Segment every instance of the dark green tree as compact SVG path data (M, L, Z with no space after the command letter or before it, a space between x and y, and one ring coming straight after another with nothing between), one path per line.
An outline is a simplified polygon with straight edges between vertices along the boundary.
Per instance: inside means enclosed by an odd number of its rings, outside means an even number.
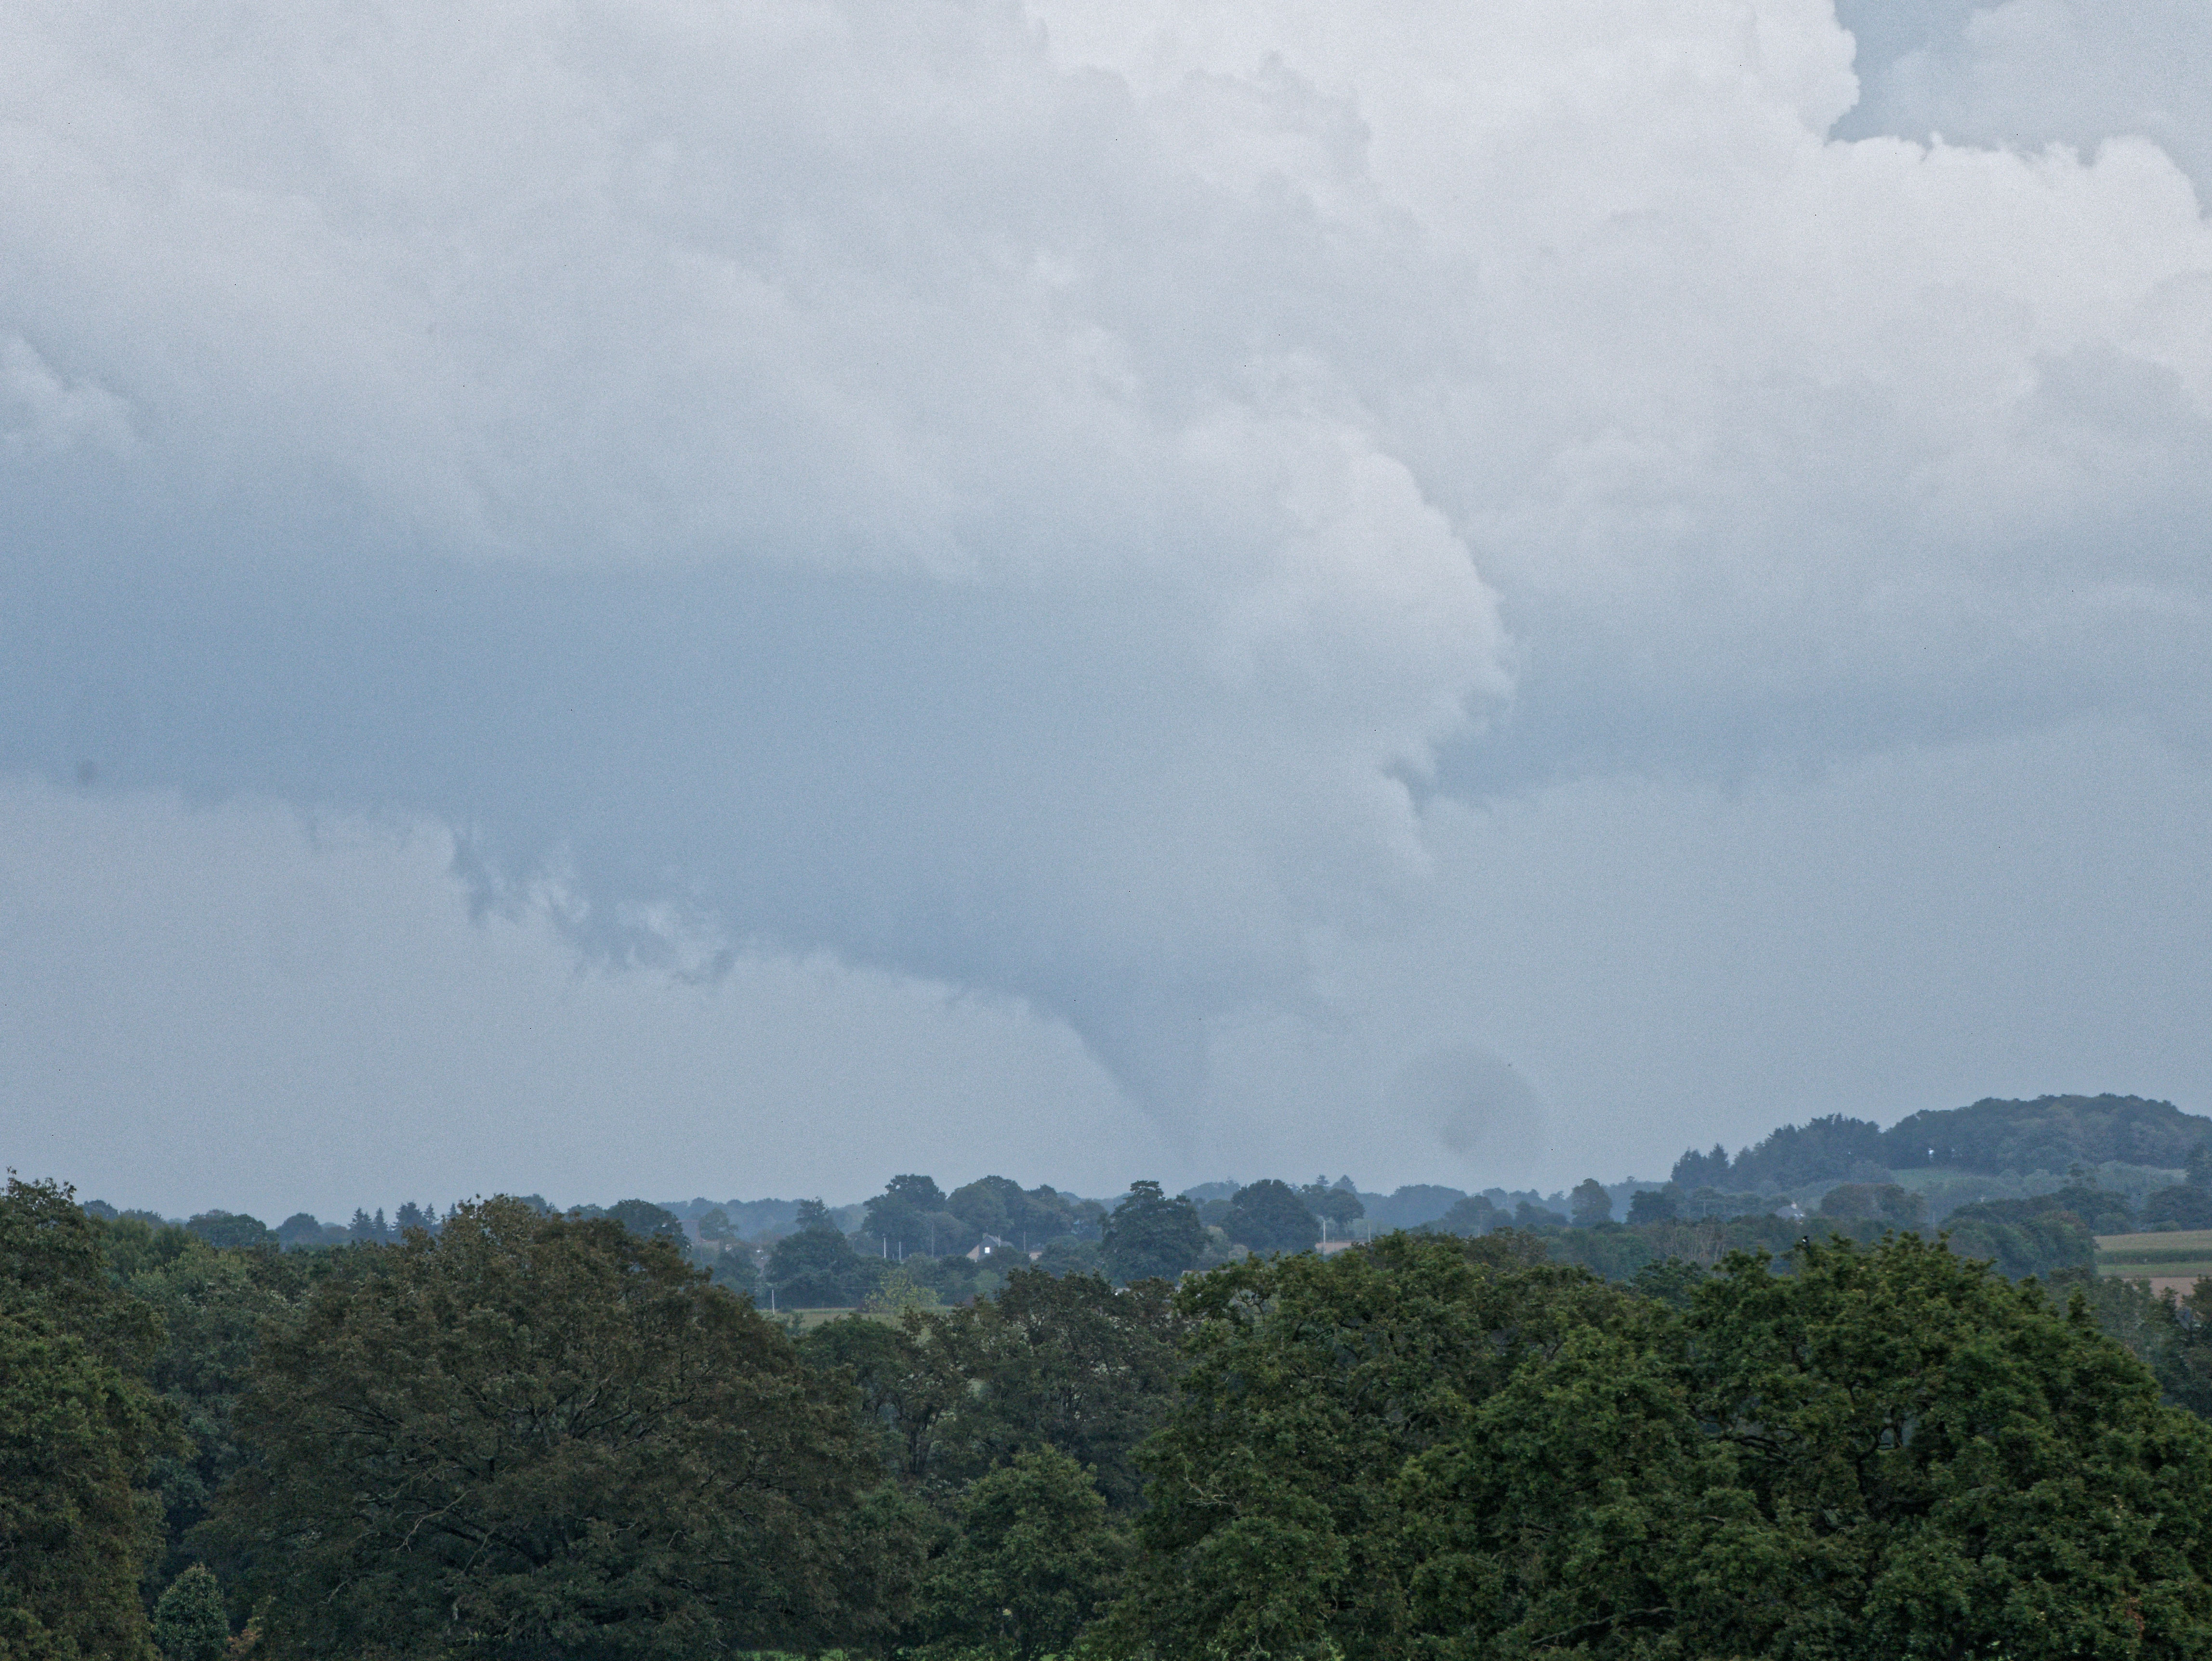
M1407 1543L1395 1484L1409 1458L1448 1441L1529 1355L1557 1348L1575 1328L1615 1320L1637 1302L1583 1273L1529 1262L1541 1244L1498 1233L1479 1240L1394 1233L1358 1251L1248 1260L1185 1283L1176 1302L1194 1326L1187 1344L1190 1366L1170 1420L1139 1457L1152 1479L1136 1527L1146 1550L1133 1598L1115 1618L1115 1643L1175 1661L1227 1655L1350 1657L1458 1654L1441 1635L1422 1640L1407 1625Z
M1152 1278L1120 1292L1091 1276L1056 1277L1030 1268L1015 1270L995 1299L944 1315L936 1323L938 1337L962 1373L976 1385L957 1422L939 1427L944 1471L956 1479L969 1479L1029 1448L1053 1447L1091 1470L1099 1488L1117 1512L1136 1510L1142 1496L1134 1451L1167 1415L1182 1367L1177 1341L1182 1327L1166 1283Z
M1187 1199L1165 1197L1158 1181L1135 1181L1104 1223L1103 1244L1105 1264L1110 1279L1119 1285L1154 1277L1172 1280L1196 1264L1206 1246L1206 1237L1195 1209Z
M2092 1316L1908 1234L1867 1249L1844 1238L1801 1244L1785 1274L1740 1253L1717 1275L1683 1287L1687 1310L1626 1296L1567 1271L1452 1259L1516 1244L1392 1238L1324 1264L1301 1256L1211 1275L1185 1294L1203 1324L1184 1401L1146 1455L1157 1476L1139 1530L1151 1549L1120 1635L1167 1658L1231 1653L1381 1658L1575 1655L1603 1661L1711 1656L1886 1661L1897 1656L2193 1657L2212 1639L2212 1430L2160 1402L2148 1371L2099 1332Z
M762 1294L762 1277L752 1251L740 1244L727 1244L711 1261L709 1270L711 1283L738 1296L757 1300Z
M343 1231L335 1234L310 1213L292 1214L273 1231L278 1244L284 1250L311 1249L331 1243Z
M159 1317L116 1288L104 1260L98 1232L66 1188L51 1182L27 1183L10 1176L0 1203L0 1657L76 1661L76 1657L141 1661L151 1655L138 1588L143 1567L158 1548L158 1514L140 1490L152 1456L174 1444L170 1416L139 1378L160 1338Z
M1838 1185L1823 1196L1819 1208L1822 1216L1849 1220L1875 1219L1900 1228L1920 1228L1926 1222L1927 1208L1924 1196L1897 1184L1849 1183Z
M2092 1229L2059 1194L2027 1200L1978 1202L1957 1208L1946 1218L1942 1226L1953 1249L1966 1257L1990 1261L2008 1277L2046 1276L2057 1270L2087 1266L2094 1262L2096 1247ZM2119 1202L2119 1196L2104 1196Z
M1297 1190L1310 1212L1327 1223L1332 1238L1349 1238L1352 1224L1364 1215L1365 1207L1357 1192L1348 1185L1330 1185L1323 1177L1319 1178Z
M1278 1179L1264 1179L1241 1189L1233 1196L1223 1226L1231 1241L1262 1254L1304 1250L1319 1240L1319 1222L1293 1189Z
M905 1173L892 1177L883 1193L866 1203L864 1232L870 1235L911 1244L911 1249L921 1250L928 1227L927 1219L945 1210L945 1196L932 1177L917 1173Z
M781 1306L795 1308L854 1307L860 1302L883 1268L878 1260L864 1258L855 1252L848 1238L830 1220L825 1208L813 1224L779 1240L771 1252L766 1275Z
M1632 1226L1673 1221L1679 1214L1679 1195L1672 1186L1659 1189L1640 1189L1632 1194L1627 1220Z
M1036 1263L1041 1271L1057 1275L1081 1275L1103 1277L1106 1269L1103 1244L1064 1235L1047 1243Z
M153 1637L165 1661L222 1661L229 1642L229 1630L221 1589L214 1575L202 1564L193 1564L185 1568L165 1590L155 1606L151 1625Z
M193 1216L185 1226L187 1231L210 1245L219 1248L273 1247L278 1244L275 1233L257 1219L246 1214L213 1211Z
M949 1548L932 1563L920 1591L917 1623L925 1654L1033 1661L1044 1655L1065 1654L1115 1594L1132 1551L1127 1538L1109 1518L1105 1503L1082 1465L1054 1450L1028 1451L974 1482L959 1500Z
M2198 1279L2191 1295L2183 1304L2165 1303L2172 1322L2166 1342L2154 1364L2168 1400L2204 1418L2212 1419L2212 1279Z
M1510 1225L1512 1219L1482 1195L1467 1196L1454 1202L1443 1216L1422 1226L1429 1232L1476 1237Z
M162 1579L173 1579L187 1566L188 1533L205 1518L213 1495L246 1461L232 1421L236 1400L245 1391L262 1328L291 1318L315 1278L354 1273L364 1252L282 1256L256 1249L216 1249L177 1229L182 1250L167 1254L126 1222L109 1226L118 1266L133 1265L122 1281L132 1298L160 1313L165 1335L145 1376L173 1409L190 1445L157 1457L152 1472L166 1518L167 1542Z
M951 1346L942 1341L940 1318L914 1310L895 1323L855 1315L823 1323L799 1340L800 1353L818 1370L852 1379L858 1388L860 1423L878 1446L886 1467L907 1488L940 1498L947 1487L941 1467L939 1427L951 1417L973 1407L976 1390Z
M2212 1229L2212 1189L2190 1183L2155 1190L2145 1198L2142 1221L2146 1225L2189 1230Z
M2190 1184L2202 1188L2212 1188L2212 1141L2200 1141L2191 1149L2185 1163L2185 1178Z
M1588 1227L1613 1220L1613 1202L1604 1187L1594 1177L1585 1177L1570 1195L1571 1220L1576 1227Z
M852 1603L869 1566L848 1560L875 1469L841 1388L804 1366L780 1330L738 1301L714 1292L666 1239L641 1238L611 1220L544 1217L518 1202L500 1199L456 1207L436 1238L420 1232L374 1258L363 1278L319 1286L299 1319L267 1335L237 1419L258 1457L222 1494L209 1542L266 1599L265 1640L280 1657L461 1654L502 1658L720 1656L732 1648L801 1647L867 1635L866 1613Z
M640 1199L625 1199L608 1208L604 1214L640 1237L668 1240L680 1250L688 1251L688 1236L680 1218L666 1208Z
M1744 1536L1766 1566L1764 1597L1717 1608L1705 1652L1785 1646L1832 1634L1854 1654L2200 1654L2212 1636L2212 1436L2187 1416L2160 1407L2149 1372L2099 1333L2086 1308L2056 1309L2039 1285L2010 1283L1934 1244L1907 1237L1868 1250L1841 1240L1799 1248L1788 1276L1741 1256L1698 1293L1687 1323L1686 1405L1730 1457L1735 1490L1747 1496Z

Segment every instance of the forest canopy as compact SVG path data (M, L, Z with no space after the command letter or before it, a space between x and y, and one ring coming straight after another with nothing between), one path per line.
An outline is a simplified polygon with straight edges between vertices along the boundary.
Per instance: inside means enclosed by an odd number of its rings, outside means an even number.
M1150 1278L1012 1267L992 1293L950 1306L907 1300L826 1321L769 1314L718 1280L650 1208L567 1215L527 1199L465 1202L398 1239L296 1251L83 1210L56 1185L13 1183L0 1210L0 1655L191 1658L710 1658L763 1651L981 1661L1235 1655L1887 1658L1911 1653L2194 1657L2212 1635L2212 1332L2189 1300L2093 1278L2018 1279L1883 1220L1878 1187L1784 1239L1779 1217L1738 1220L1742 1244L1701 1256L1712 1222L1617 1223L1582 1195L1583 1225L1388 1234L1329 1254L1289 1248L1192 1269L1212 1235L1193 1202L1141 1183L1109 1219L1104 1252ZM2001 1221L2065 1228L2085 1197ZM817 1206L789 1239L850 1240ZM1281 1208L1283 1196L1250 1185L1206 1202ZM1624 1242L1644 1255L1583 1264Z

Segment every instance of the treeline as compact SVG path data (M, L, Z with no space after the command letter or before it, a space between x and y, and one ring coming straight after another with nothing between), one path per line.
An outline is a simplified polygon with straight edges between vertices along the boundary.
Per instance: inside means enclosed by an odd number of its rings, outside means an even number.
M1672 1185L1632 1191L1621 1224L1608 1189L1589 1178L1552 1205L1431 1186L1385 1197L1362 1196L1346 1177L1294 1186L1275 1179L1167 1196L1156 1183L1139 1182L1111 1206L991 1175L945 1193L929 1176L895 1176L878 1196L839 1212L816 1200L780 1202L786 1225L745 1239L720 1205L690 1202L690 1217L641 1199L569 1208L568 1220L611 1219L639 1236L664 1238L722 1287L772 1310L948 1308L996 1294L1016 1268L1103 1277L1116 1285L1215 1269L1245 1256L1341 1245L1379 1232L1369 1203L1424 1232L1471 1237L1511 1230L1543 1238L1553 1261L1585 1266L1604 1279L1629 1280L1648 1264L1670 1259L1711 1264L1734 1249L1784 1252L1808 1232L1871 1242L1890 1230L1925 1230L1929 1214L1923 1196L1893 1182L1833 1184L1811 1215L1750 1196L1686 1195ZM2029 1199L1972 1203L1952 1211L1942 1226L1958 1251L1992 1262L2011 1279L2087 1267L2094 1258L2096 1234L2144 1227L2212 1226L2212 1153L2199 1147L2183 1183L2152 1195L2140 1213L2122 1195L2083 1179ZM181 1225L184 1233L216 1248L325 1251L362 1244L395 1244L416 1229L436 1237L443 1225L434 1208L402 1206L404 1229L386 1226L380 1212L325 1240L220 1211L196 1215ZM118 1213L95 1201L87 1209L127 1229L170 1227L152 1213ZM550 1214L534 1194L518 1202Z
M1397 1233L1340 1253L1255 1256L1171 1283L1012 1269L999 1295L963 1307L845 1317L802 1334L714 1283L671 1236L504 1199L461 1205L398 1243L287 1253L87 1213L56 1186L10 1182L0 1217L0 1655L211 1661L214 1657L679 1658L835 1651L927 1661L1289 1655L1394 1661L1443 1656L2200 1656L2212 1647L2212 1438L2141 1360L2162 1346L2202 1381L2212 1341L2189 1303L2160 1302L2166 1329L2129 1346L2099 1328L2148 1316L2133 1288L2011 1282L1917 1237L1800 1238L1785 1256L1656 1260L1620 1283L1549 1257L1557 1241L1510 1230L1473 1238ZM1196 1207L1142 1184L1140 1203L1175 1227Z
M2212 1118L2183 1112L2171 1103L2107 1094L2097 1096L2048 1096L2025 1101L1987 1098L1960 1109L1917 1111L1886 1130L1873 1122L1837 1114L1781 1127L1731 1158L1723 1146L1686 1152L1673 1168L1670 1180L1685 1193L1704 1189L1747 1193L1789 1190L1826 1181L1881 1181L1893 1172L1934 1168L1989 1174L2057 1172L2114 1163L2170 1170L2182 1168L2197 1149L2212 1142Z

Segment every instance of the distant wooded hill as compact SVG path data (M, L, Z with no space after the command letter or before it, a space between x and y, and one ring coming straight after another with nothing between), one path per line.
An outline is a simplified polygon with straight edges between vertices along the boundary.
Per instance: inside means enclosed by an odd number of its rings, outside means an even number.
M1982 1173L2063 1172L2075 1164L2094 1166L2110 1161L2180 1170L2200 1145L2212 1144L2212 1118L2183 1112L2170 1103L2124 1096L2044 1096L2032 1100L1984 1099L1963 1108L1917 1112L1886 1131L1872 1122L1834 1115L1779 1129L1730 1159L1723 1147L1686 1153L1674 1168L1673 1180L1685 1189L1789 1189L1823 1180L1875 1180L1878 1172L1933 1166Z

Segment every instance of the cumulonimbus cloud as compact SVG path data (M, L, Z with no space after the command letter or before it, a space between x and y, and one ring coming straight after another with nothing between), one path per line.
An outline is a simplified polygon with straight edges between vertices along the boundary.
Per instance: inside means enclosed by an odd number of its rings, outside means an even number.
M1093 7L985 3L442 7L398 0L290 12L208 0L155 16L35 0L0 24L0 362L21 407L4 449L6 765L440 816L471 834L488 891L556 866L573 873L577 928L631 949L681 926L1018 993L1071 1020L1138 1092L1164 1104L1195 1088L1212 1013L1307 996L1316 937L1387 926L1423 879L1423 793L1656 764L1722 770L2112 707L2203 737L2203 524L2212 386L2212 240L2188 179L2154 143L2120 132L2083 151L1830 134L1857 96L1850 37L1816 0ZM130 754L84 756L64 713L130 708Z

